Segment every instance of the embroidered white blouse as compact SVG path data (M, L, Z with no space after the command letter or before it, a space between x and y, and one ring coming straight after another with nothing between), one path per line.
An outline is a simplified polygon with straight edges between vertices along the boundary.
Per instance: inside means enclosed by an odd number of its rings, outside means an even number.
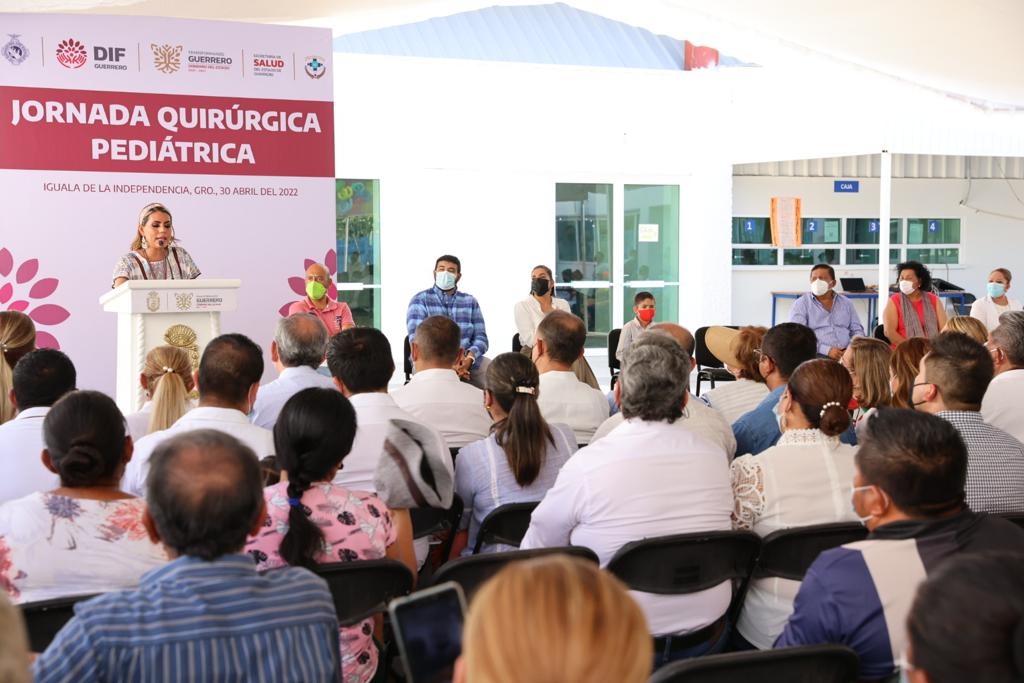
M181 247L173 246L168 250L167 258L163 261L151 262L137 252L133 251L121 256L113 270L112 280L123 277L132 280L197 279L201 273L187 251Z
M819 429L809 430L789 430L783 433L776 445L757 455L746 455L736 458L730 466L735 503L733 522L734 528L749 529L763 537L776 530L818 524L857 520L851 505L855 447L840 443L838 437L826 437ZM800 582L777 578L752 580L737 627L743 637L760 649L769 649L782 630L791 613Z

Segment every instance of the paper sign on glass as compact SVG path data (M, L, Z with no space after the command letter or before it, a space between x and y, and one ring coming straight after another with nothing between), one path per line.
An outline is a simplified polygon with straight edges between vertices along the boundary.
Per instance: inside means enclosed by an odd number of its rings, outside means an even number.
M639 238L638 237L639 242L659 242L659 224L639 224L638 228Z
M801 198L789 197L772 197L770 202L771 210L771 229L773 246L780 247L798 247L802 244L801 233Z

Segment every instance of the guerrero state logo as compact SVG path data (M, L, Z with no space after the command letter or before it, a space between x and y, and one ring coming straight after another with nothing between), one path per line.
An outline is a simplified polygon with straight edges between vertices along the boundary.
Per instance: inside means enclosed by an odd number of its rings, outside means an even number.
M76 39L70 38L64 40L59 43L56 51L57 61L66 68L75 69L79 68L85 64L87 60L87 52L85 46Z
M169 74L177 72L181 66L182 45L173 46L168 44L159 45L151 44L151 49L154 56L154 67L159 71L165 74Z
M28 48L19 40L20 34L9 34L10 40L2 47L2 52L5 59L11 64L17 66L24 62L30 55Z

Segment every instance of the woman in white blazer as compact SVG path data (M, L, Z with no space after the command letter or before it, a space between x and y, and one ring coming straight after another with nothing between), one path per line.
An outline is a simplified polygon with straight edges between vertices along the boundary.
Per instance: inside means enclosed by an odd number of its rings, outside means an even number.
M989 274L987 286L987 296L972 303L970 315L984 323L989 332L999 326L999 316L1005 312L1022 310L1022 305L1020 301L1008 298L1007 292L1010 288L1012 276L1010 270L1003 268L997 268Z

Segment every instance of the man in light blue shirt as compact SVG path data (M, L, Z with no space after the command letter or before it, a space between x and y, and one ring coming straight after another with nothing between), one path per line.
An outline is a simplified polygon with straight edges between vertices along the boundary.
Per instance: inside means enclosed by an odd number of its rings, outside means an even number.
M836 282L834 269L829 264L818 264L813 267L810 276L810 290L795 302L790 313L790 321L806 326L812 329L817 339L817 353L839 361L853 336L863 336L865 332L852 303L848 298L834 292Z
M775 408L778 403L791 375L801 363L816 358L816 341L814 333L808 327L790 322L777 325L766 333L759 351L759 369L770 391L769 395L753 410L740 417L733 425L733 431L736 438L736 455L758 454L774 445L781 435ZM852 428L840 436L841 442L853 444L857 441Z

